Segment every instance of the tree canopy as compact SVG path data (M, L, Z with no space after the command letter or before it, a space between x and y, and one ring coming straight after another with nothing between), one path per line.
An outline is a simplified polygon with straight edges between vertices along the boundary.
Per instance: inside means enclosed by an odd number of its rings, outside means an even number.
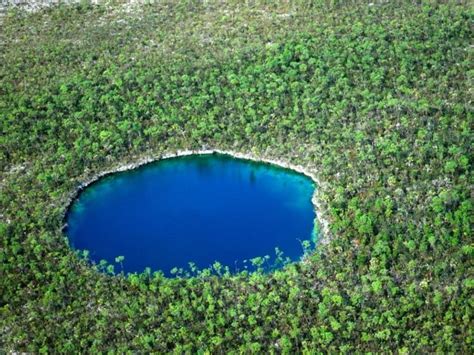
M31 14L10 10L0 21L0 162L1 168L0 219L0 347L9 351L42 352L251 352L424 352L472 352L472 321L473 257L472 222L473 10L470 4L425 2L336 2L197 1L132 4L116 1L53 6ZM199 149L203 146L243 152L304 165L318 176L319 215L329 222L329 243L320 246L303 261L268 275L260 272L234 275L222 272L220 263L189 277L166 278L153 270L131 275L110 275L113 270L106 262L91 266L86 253L72 251L62 230L68 199L84 181L103 171L147 157L157 157L181 149Z

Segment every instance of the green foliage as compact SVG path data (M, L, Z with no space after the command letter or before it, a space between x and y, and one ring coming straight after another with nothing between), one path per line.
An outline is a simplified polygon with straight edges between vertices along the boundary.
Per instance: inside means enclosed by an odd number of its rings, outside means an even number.
M32 14L12 11L3 17L0 32L0 164L2 168L0 188L0 348L12 352L62 352L255 353L336 352L472 353L472 150L472 7L458 3L412 2L270 2L206 1L158 2L134 6L112 1L102 4L62 5ZM318 215L329 223L329 233L313 253L307 251L301 263L289 264L277 249L276 261L285 267L270 274L245 272L233 275L219 262L204 270L176 270L176 279L166 279L161 272L126 275L120 272L122 256L109 266L105 261L91 267L86 253L72 252L62 231L63 217L69 198L81 183L101 172L148 156L158 157L167 152L204 146L246 152L301 164L318 173ZM265 256L249 262L262 269L268 262Z

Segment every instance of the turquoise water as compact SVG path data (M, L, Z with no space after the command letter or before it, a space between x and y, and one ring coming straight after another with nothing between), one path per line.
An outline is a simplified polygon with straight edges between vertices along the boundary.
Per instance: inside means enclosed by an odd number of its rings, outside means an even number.
M242 271L250 265L249 259L268 255L273 258L277 247L289 258L296 262L303 254L302 240L312 240L315 214L311 200L315 187L311 179L299 173L264 163L258 163L218 154L207 155L197 155L168 159L145 165L134 170L113 174L103 178L86 188L73 203L67 215L68 226L66 231L73 249L88 250L90 260L98 264L102 258L112 264L117 256L124 256L123 266L116 266L116 271L141 272L148 266L153 271L161 270L168 277L174 267L189 269L188 262L194 262L198 268L207 268L216 261L229 267L232 272ZM270 259L265 265L272 264Z

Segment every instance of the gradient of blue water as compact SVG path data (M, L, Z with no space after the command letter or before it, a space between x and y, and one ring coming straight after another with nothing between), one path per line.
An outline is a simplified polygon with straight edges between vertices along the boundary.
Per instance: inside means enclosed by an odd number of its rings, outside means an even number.
M304 252L300 240L312 240L314 211L311 199L315 187L311 179L298 173L271 165L233 158L228 155L196 155L163 160L127 172L117 173L101 179L84 190L72 205L67 216L67 234L74 249L89 250L91 260L98 263L102 258L113 264L116 256L124 256L123 268L125 272L141 272L148 266L154 271L161 270L169 277L172 267L188 268L188 262L193 262L200 268L208 267L216 261L230 267L231 271L243 270L245 264L243 260L266 255L274 256L276 246L293 260L298 260Z

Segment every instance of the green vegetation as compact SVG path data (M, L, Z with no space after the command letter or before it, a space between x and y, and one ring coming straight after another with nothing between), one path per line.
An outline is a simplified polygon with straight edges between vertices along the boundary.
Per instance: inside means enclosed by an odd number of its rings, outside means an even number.
M29 15L11 11L0 26L1 209L0 244L0 347L8 351L91 352L103 351L212 352L344 352L372 351L469 353L473 348L472 187L472 150L473 8L459 3L383 2L332 5L302 1L300 5L261 0L249 4L189 1L131 7L123 4L59 6ZM331 242L310 255L307 260L271 274L233 275L206 270L199 277L168 279L150 272L126 277L97 272L106 265L89 266L86 255L79 257L69 247L61 229L67 199L79 184L99 172L145 156L204 146L247 152L283 159L314 169L321 181L319 196L330 225Z

